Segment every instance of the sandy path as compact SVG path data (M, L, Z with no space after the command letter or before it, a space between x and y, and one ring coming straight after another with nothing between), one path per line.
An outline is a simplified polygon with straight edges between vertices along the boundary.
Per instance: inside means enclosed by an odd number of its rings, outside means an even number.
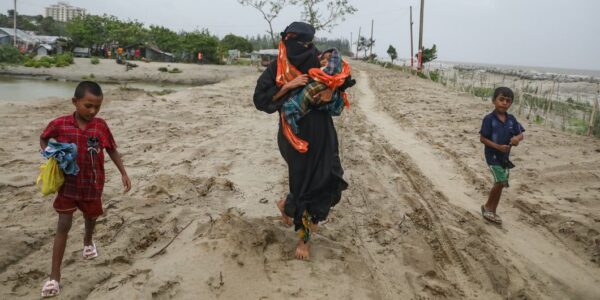
M542 232L536 231L526 224L519 222L517 209L507 209L507 222L501 230L492 226L484 227L494 243L500 246L514 255L510 260L517 260L512 264L523 265L528 265L532 263L536 267L531 270L523 269L524 273L541 276L547 276L549 281L554 281L558 283L556 288L545 287L544 289L550 288L549 294L554 295L565 293L564 289L569 289L563 296L574 295L584 298L591 298L600 292L597 286L600 273L597 268L588 268L588 262L583 260L565 246L550 239ZM442 193L448 201L457 208L476 215L486 194L476 193L468 182L460 173L460 166L453 161L445 158L431 145L419 140L409 129L401 127L393 118L377 108L375 95L369 86L369 77L365 72L361 72L359 86L363 93L360 103L362 110L370 112L366 116L369 121L376 126L388 142L399 151L406 153L417 166L419 171L432 182L434 188ZM430 213L438 209L436 205L432 203L430 207ZM477 199L469 195L479 196Z
M108 161L104 203L106 213L98 223L96 240L101 256L91 262L80 259L83 221L77 213L65 256L62 281L64 299L198 299L334 299L595 299L600 295L598 254L594 244L600 235L599 203L600 141L564 134L527 124L527 139L514 155L518 165L511 188L505 194L500 208L506 224L502 229L484 223L477 211L490 185L477 138L478 122L489 106L469 96L461 95L425 80L360 63L354 63L359 85L351 90L352 108L335 120L340 140L340 153L350 187L316 235L311 262L300 262L292 257L297 236L280 222L275 202L287 189L287 171L276 145L277 117L256 111L251 101L257 73L231 77L223 82L189 89L163 96L136 91L109 90L101 114L112 128L134 186L130 193L122 195L117 169ZM22 104L0 104L0 168L0 225L0 299L29 299L37 297L42 283L48 272L56 217L49 198L42 198L32 183L41 160L37 155L37 135L52 117L72 111L69 101L52 99L45 102Z

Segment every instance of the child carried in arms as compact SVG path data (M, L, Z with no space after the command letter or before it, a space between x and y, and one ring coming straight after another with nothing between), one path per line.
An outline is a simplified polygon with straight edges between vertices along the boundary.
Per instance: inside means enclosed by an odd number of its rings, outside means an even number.
M350 77L350 67L342 58L337 49L332 48L321 53L320 58L321 69L315 68L308 71L312 81L283 104L283 110L285 119L292 129L295 134L299 134L297 122L312 109L325 110L329 111L332 116L339 116L343 110L344 106L349 107L347 97L344 91L346 87L354 85L345 83L346 78Z

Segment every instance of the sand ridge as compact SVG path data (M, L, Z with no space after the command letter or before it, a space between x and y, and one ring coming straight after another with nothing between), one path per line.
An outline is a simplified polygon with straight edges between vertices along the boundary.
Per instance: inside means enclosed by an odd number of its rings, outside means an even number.
M456 93L427 80L353 61L358 85L351 90L351 108L335 120L340 140L340 153L350 187L316 236L310 263L293 259L296 234L281 224L275 203L287 190L287 169L276 147L277 116L256 111L251 100L258 73L244 74L216 83L161 96L140 91L108 90L101 115L111 127L134 185L130 193L122 194L117 169L108 161L104 200L105 216L100 219L95 237L101 257L91 262L80 259L83 219L77 213L63 262L63 297L67 299L167 298L184 299L289 299L563 299L568 298L593 299L600 295L598 244L600 226L598 200L600 188L599 141L546 129L522 120L527 129L525 142L513 153L517 167L511 175L512 185L504 194L499 208L506 223L501 229L483 222L477 211L491 184L477 136L481 118L491 106L476 98ZM0 148L0 203L4 209L0 217L0 298L25 299L36 297L48 273L56 217L51 208L51 198L42 198L33 184L41 159L37 153L37 137L50 118L72 111L70 101L51 99L39 103L1 104L2 144Z

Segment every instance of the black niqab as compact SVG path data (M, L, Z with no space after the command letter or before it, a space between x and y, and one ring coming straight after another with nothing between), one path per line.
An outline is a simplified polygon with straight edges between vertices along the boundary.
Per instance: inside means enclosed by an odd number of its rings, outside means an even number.
M315 31L314 27L309 24L301 22L292 22L281 34L286 48L288 60L300 71L305 74L312 68L317 68L321 66L318 59L318 52L315 46L311 43L314 37ZM297 36L285 39L286 33L295 33ZM308 47L303 46L307 43L310 43Z

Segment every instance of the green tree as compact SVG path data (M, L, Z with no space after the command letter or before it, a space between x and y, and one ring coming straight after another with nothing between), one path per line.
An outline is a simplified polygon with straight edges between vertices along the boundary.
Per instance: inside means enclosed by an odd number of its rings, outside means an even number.
M38 26L37 33L41 35L64 36L66 33L65 23L56 21L51 17L45 17L41 16L37 16L38 21L37 22Z
M364 51L364 58L367 58L367 50L371 49L374 44L375 44L375 40L371 39L372 38L367 39L363 36L361 36L358 41L358 51Z
M154 43L162 50L173 53L177 51L180 48L181 40L180 36L175 32L167 28L161 26L157 26L151 25L148 34L148 40Z
M398 57L396 49L391 45L389 45L387 52L391 59L393 65L394 60Z
M240 51L248 53L253 51L253 47L251 43L246 39L242 37L231 34L227 34L221 41L221 46L223 50L231 50L236 49Z
M83 46L91 48L95 46L98 47L109 40L107 24L109 21L105 16L85 15L87 16L72 18L66 25L66 31L69 38L70 36L74 46Z
M429 62L433 61L433 60L437 59L437 49L435 44L432 44L434 45L430 48L423 48L422 55L422 62L423 64ZM418 54L414 56L418 58Z
M221 63L221 54L219 46L220 42L218 38L212 35L206 30L199 31L197 30L192 32L185 32L181 34L182 49L187 55L187 60L193 61L197 61L197 53L202 51L203 57L203 61L215 63Z
M125 46L138 44L142 44L147 40L148 34L148 30L144 28L142 23L137 21L129 21L125 22L118 20L115 16L105 17L107 35L108 39L105 41L108 42L116 43L120 46Z
M269 28L268 33L270 35L273 47L277 48L277 43L274 32L272 24L273 20L277 17L283 8L287 1L288 0L238 0L238 4L239 3L245 6L249 6L254 8L258 10L262 14L263 18L268 24Z
M346 15L353 15L357 10L356 8L349 4L348 0L328 0L325 4L323 0L291 0L292 4L298 5L303 8L302 19L314 26L316 31L325 30L330 32L334 27L338 25L338 21L344 21Z

